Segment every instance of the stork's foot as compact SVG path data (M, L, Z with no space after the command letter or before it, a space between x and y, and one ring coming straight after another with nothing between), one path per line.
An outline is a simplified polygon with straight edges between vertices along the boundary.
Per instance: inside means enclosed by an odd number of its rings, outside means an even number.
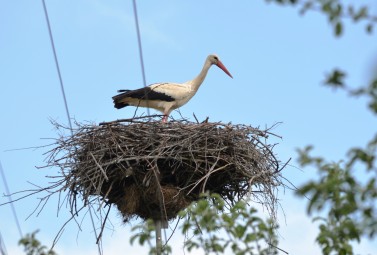
M162 119L163 124L164 123L167 123L168 117L168 115L164 115Z

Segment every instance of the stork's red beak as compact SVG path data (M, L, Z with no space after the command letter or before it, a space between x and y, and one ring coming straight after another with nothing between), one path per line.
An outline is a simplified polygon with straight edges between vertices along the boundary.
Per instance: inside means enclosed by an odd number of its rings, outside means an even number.
M233 78L229 71L227 69L219 59L217 65L220 69L221 69L228 75L232 78Z

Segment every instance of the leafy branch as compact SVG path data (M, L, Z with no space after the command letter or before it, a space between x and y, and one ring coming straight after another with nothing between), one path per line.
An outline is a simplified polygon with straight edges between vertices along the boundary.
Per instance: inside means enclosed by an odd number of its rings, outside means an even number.
M375 114L377 114L377 77L370 82L367 86L363 86L355 89L350 86L346 84L345 77L346 79L346 73L343 71L338 69L334 69L331 73L326 76L324 83L325 85L336 89L342 89L349 93L349 95L354 96L362 96L367 97L369 101L368 106L371 111Z
M32 233L28 234L19 241L19 245L23 246L25 251L26 255L57 255L54 251L41 244L41 242L36 238L36 234L40 231L38 230L37 230Z
M180 217L185 220L180 226L183 235L191 237L186 240L183 248L189 252L196 250L201 250L208 254L225 254L225 252L231 250L233 254L241 255L252 254L270 255L274 254L278 254L278 250L286 252L277 247L278 243L276 233L277 225L271 220L265 221L257 216L257 210L248 206L245 201L238 201L234 206L227 208L226 203L217 193L191 204L186 210L180 212ZM154 254L155 248L153 244L154 234L154 226L152 221L148 221L144 224L133 227L133 231L138 231L131 238L132 243L138 240L140 245L148 244L150 248L150 254ZM163 254L171 254L171 248L166 245Z
M335 36L340 37L343 33L344 27L343 23L344 19L349 19L356 23L361 22L365 22L365 31L370 34L372 33L375 26L377 22L377 16L370 13L368 6L361 6L357 7L351 4L346 5L339 0L265 0L268 2L273 2L282 5L287 5L298 6L300 9L300 13L304 14L308 11L317 11L327 16L329 23L332 25Z
M203 199L192 205L180 215L187 218L181 228L183 234L187 234L191 232L192 237L186 241L185 247L189 252L195 249L201 249L207 254L223 254L229 248L233 254L241 255L248 254L266 254L264 255L278 254L278 242L276 234L277 225L271 220L265 221L257 216L257 211L252 207L247 206L246 201L239 201L233 206L226 210L226 205L219 195L215 194L208 199Z

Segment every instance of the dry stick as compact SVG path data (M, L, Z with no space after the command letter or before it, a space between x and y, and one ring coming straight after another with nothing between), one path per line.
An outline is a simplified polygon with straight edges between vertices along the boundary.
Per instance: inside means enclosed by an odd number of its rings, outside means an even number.
M102 207L103 203L107 202L106 201L106 197L107 198L109 194L112 189L113 185L114 182L112 182L106 194L104 195L103 200L99 206L97 210L99 211ZM111 208L111 203L110 206Z
M102 224L100 232L97 239L96 244L98 244L102 236L105 225L106 222L111 208L111 204L110 203L109 208L106 214L105 218L102 222Z
M214 171L215 173L214 168L215 168L217 164L220 159L220 155L218 155L216 160L214 164L211 167L208 172L208 174L206 174L206 178L205 179L202 187L202 191L200 192L204 193L205 191L205 187L208 180L210 176ZM226 164L225 166L227 166ZM222 168L221 166L220 168Z
M211 171L212 172L209 172L204 176L197 181L194 186L187 194L191 193L195 188L196 187L204 180L208 179L210 175L211 174L224 169L225 168L229 165L233 164L232 163L228 163L227 165L217 168L216 169Z
M57 242L60 238L60 237L63 233L65 226L76 216L72 215L71 216L63 225L58 232L53 241L53 243L51 249L55 248L54 247L57 243ZM82 207L78 210L78 212L85 208L85 206Z
M108 125L115 124L123 122L129 122L138 123L134 121L138 119L150 118L157 117L161 117L165 115L158 114L154 114L156 115L151 115L136 117L124 119L120 119L113 121L107 122L103 122L99 123L100 126L104 125ZM144 121L143 123L145 123Z
M97 161L91 151L90 154L93 159L95 163L102 172L104 177L106 180L107 181L109 180L106 174L106 173L102 167Z
M167 240L165 240L165 243L163 247L164 248L172 237L176 230L181 219L182 219L180 216L179 219L178 219L176 224L174 228L173 230L172 228L172 232Z
M273 247L285 253L286 254L290 254L288 252L276 246L269 242L266 243Z

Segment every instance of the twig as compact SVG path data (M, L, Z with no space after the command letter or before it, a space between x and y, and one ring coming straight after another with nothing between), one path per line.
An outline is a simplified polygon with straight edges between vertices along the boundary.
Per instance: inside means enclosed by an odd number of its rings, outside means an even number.
M109 179L106 174L106 173L102 167L97 161L92 153L93 152L89 152L89 153L93 159L95 163L102 172L106 181L110 180Z

